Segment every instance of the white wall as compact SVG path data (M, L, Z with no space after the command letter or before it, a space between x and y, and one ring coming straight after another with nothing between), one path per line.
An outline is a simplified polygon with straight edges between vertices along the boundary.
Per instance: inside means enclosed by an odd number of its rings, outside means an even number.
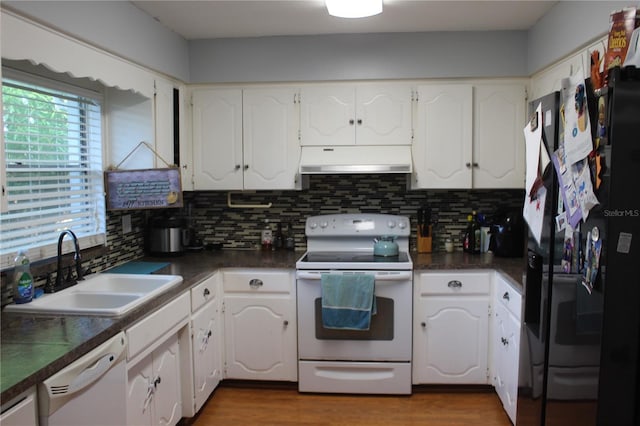
M2 0L3 7L8 7L130 60L183 81L192 83L221 82L415 78L505 76L514 77L529 76L605 34L608 30L609 12L629 5L638 5L638 1L560 1L529 31L453 33L415 33L250 38L186 41L128 2L122 1L20 1Z
M186 82L189 78L188 63L188 46L186 40L171 31L127 1L18 1L2 0L2 6L15 10L24 15L44 23L48 26L74 36L84 41L116 54L130 61Z
M626 2L614 1L560 1L529 31L527 43L527 71L530 75L556 62L576 50L600 38L609 31L609 16L612 11L639 4L633 1Z
M526 68L526 32L520 31L502 32L444 32L422 33L358 34L250 38L238 39L197 40L189 42L190 83L289 81L370 79L481 77L509 76L514 77L528 76Z

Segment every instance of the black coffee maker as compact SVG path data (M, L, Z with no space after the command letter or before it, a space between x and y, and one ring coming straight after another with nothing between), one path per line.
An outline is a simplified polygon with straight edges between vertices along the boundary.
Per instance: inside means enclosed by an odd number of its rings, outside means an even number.
M495 256L502 257L522 257L524 253L525 233L524 221L521 210L505 210L497 212L494 216L493 223L490 228L490 239L489 250L493 252Z

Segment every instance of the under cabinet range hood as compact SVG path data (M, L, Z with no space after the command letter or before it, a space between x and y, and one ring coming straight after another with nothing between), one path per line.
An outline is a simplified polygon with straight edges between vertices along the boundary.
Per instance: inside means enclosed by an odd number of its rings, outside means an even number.
M301 151L300 174L345 174L368 173L412 173L412 166L411 147L407 145L389 146L332 146L328 147L310 146L304 146Z

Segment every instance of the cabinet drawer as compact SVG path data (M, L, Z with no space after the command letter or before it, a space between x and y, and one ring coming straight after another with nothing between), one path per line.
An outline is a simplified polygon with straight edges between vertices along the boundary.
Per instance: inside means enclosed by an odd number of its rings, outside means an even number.
M517 291L510 283L510 279L499 273L496 276L495 289L496 301L504 306L519 320L521 319L522 297L519 291Z
M485 295L490 293L490 281L491 273L487 272L463 272L453 271L455 272L437 273L423 273L417 274L416 284L420 295L440 295L463 294L467 295L474 294L481 294Z
M217 273L204 280L191 289L191 311L194 312L197 310L207 302L214 299L216 297L218 284L217 279L218 276Z
M127 359L130 360L146 348L163 337L166 333L183 320L188 318L190 311L190 298L188 292L185 292L177 298L155 312L146 317L126 330L128 345L128 352Z
M224 292L263 293L291 293L293 288L293 272L286 270L260 269L244 269L236 271L230 270L223 272L223 284Z

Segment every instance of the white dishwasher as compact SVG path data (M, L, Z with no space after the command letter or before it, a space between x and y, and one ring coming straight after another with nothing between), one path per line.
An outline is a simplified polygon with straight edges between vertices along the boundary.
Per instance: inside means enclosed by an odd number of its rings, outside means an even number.
M40 384L38 389L40 426L121 426L126 424L126 388L127 384L125 358L126 338L124 332L120 333L58 372Z

